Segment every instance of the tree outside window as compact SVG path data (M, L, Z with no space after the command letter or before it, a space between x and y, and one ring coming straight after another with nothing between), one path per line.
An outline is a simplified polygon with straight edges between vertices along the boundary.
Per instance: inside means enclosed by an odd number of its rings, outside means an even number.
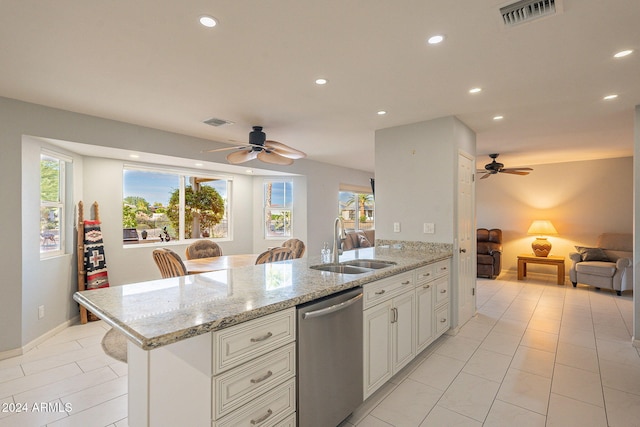
M45 256L55 255L63 252L64 244L63 240L64 236L64 214L65 190L64 186L65 178L65 161L53 155L42 153L40 159L40 253Z
M339 191L339 214L342 218L346 229L355 229L366 230L375 228L374 218L375 206L373 195L366 193L360 193L345 191Z
M183 175L174 173L127 168L124 170L123 229L134 229L141 240L151 242L207 237L218 238L229 238L229 222L227 216L229 202L228 197L230 180L221 178Z

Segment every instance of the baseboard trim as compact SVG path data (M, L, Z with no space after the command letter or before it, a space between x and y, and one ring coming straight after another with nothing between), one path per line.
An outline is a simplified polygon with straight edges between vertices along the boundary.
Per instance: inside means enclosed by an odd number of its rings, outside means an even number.
M638 348L640 348L640 340L635 338L636 337L632 337L632 346Z
M9 350L0 352L0 360L3 360L22 355L26 353L37 346L58 333L79 321L79 314L43 334L30 342L19 348Z

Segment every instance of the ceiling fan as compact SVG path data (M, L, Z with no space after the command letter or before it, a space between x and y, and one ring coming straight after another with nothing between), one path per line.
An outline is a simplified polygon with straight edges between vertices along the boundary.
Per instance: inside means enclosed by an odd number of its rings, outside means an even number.
M253 130L249 135L249 141L248 143L226 148L210 150L206 152L216 152L230 150L238 150L231 153L226 156L227 161L232 164L240 164L257 158L266 163L281 165L289 165L293 163L294 159L300 159L306 157L305 153L290 147L282 143L275 141L266 139L266 135L262 130L263 126L253 126Z
M485 165L485 169L478 169L476 173L486 173L479 179L485 179L492 175L499 173L505 173L519 175L528 175L532 168L504 168L504 164L496 161L496 159L500 154L490 154L489 157L493 159L492 162Z

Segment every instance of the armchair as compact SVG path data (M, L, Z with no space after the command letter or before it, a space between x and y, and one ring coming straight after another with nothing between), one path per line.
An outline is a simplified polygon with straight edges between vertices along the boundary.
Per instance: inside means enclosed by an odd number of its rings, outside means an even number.
M494 279L500 274L501 270L502 238L502 233L501 229L493 229L479 228L477 231L477 277L486 277Z
M571 281L574 287L579 283L593 286L598 289L603 288L615 290L618 296L624 291L633 289L633 234L629 233L620 234L614 233L604 233L599 236L596 247L592 248L576 246L577 252L571 252L569 256L572 264L569 272Z

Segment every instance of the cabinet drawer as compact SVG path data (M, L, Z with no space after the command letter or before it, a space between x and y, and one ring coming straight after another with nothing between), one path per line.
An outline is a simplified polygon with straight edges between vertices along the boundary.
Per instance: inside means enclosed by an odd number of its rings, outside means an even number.
M295 398L296 394L295 387L295 377L282 384L225 417L213 423L213 427L261 426L259 427L284 426L295 426L295 411L296 405Z
M294 341L295 337L295 308L291 308L256 319L215 332L213 336L214 356L214 363L213 370L214 374L218 374L264 354L287 343Z
M220 418L267 391L275 385L295 376L295 343L290 343L284 347L272 352L265 356L240 366L213 378L215 419Z
M433 264L434 273L435 277L439 277L444 275L448 275L450 272L450 261L448 260L444 260Z
M435 277L435 265L428 265L419 268L415 270L415 277L416 285L420 285L424 283L432 281Z
M449 306L450 305L446 304L436 310L436 335L439 336L447 330L449 329L450 323Z
M444 276L437 279L433 284L436 294L436 305L437 305L449 300L449 276Z
M365 309L385 301L389 300L395 296L400 294L406 290L414 287L414 273L403 273L398 275L383 279L363 286L363 308Z

